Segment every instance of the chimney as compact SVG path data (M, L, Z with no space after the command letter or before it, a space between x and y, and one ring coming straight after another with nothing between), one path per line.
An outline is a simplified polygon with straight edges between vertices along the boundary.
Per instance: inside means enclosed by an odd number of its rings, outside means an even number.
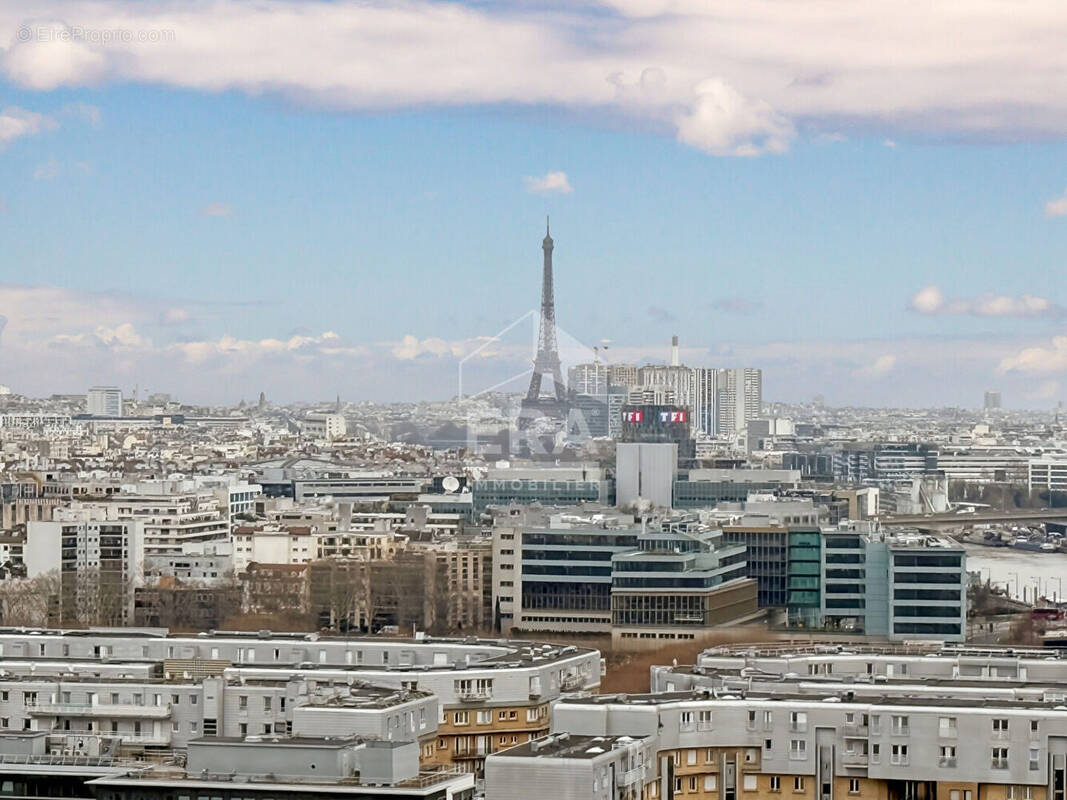
M679 366L680 363L679 358L679 339L677 335L673 335L672 339L671 362L671 366Z

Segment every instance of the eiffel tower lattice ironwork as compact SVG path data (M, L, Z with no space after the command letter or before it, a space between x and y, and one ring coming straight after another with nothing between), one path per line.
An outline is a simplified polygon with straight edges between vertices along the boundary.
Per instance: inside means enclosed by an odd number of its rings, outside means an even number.
M560 357L558 353L556 333L552 260L554 244L550 234L549 224L546 217L546 235L542 243L543 255L543 269L541 307L537 350L525 405L532 406L548 407L552 405L552 398L542 398L541 393L543 376L550 375L554 386L554 402L559 404L560 410L566 401L566 388L562 378Z

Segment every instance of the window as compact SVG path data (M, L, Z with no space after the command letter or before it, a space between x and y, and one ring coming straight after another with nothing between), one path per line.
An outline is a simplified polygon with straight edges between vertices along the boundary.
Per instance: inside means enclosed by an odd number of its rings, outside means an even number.
M939 717L939 735L942 737L948 737L953 738L957 736L957 719L954 717Z
M239 735L243 738L247 736L247 723L239 723Z
M1009 720L1006 718L994 718L992 721L992 730L994 738L1007 738L1009 731Z
M526 722L536 722L540 717L540 708L530 708L526 710Z
M692 793L697 791L697 776L691 776L688 781L688 791Z
M703 788L705 792L715 791L717 784L717 776L713 775L704 776Z
M1039 729L1039 720L1033 718L1030 722L1030 729L1031 733L1037 733Z
M775 775L770 777L769 781L769 785L770 791L775 792L781 792L781 781L780 776Z
M795 760L804 760L806 757L806 740L800 739L792 739L790 745L790 759Z
M455 725L469 725L469 711L458 711L454 713L454 719L453 721Z
M240 710L247 710L248 706L248 696L242 695L238 697L238 704Z
M679 726L681 731L689 731L693 730L694 722L692 711L682 711L680 714Z
M995 769L1008 769L1008 747L994 747L992 750L991 767Z
M806 712L798 712L794 711L790 713L790 730L794 732L803 732L807 730L807 716Z
M952 746L940 746L939 751L939 767L956 767L957 763L956 754L956 748L953 744Z
M707 731L712 729L712 710L701 710L698 714L698 723L697 721L698 730Z
M908 735L909 731L909 718L905 715L893 715L891 718L891 735Z
M949 795L949 800L960 800L960 790L950 790Z
M687 765L695 765L697 762L697 755L696 750L690 749L686 751L687 759L686 761Z
M677 794L682 792L682 778L678 777L680 778L675 778L675 793Z
M747 716L748 716L747 729L752 730L756 729L757 712L754 710L749 710Z
M755 763L757 759L758 751L753 748L748 748L745 750L744 759L745 763Z
M891 764L896 765L906 765L909 763L908 752L908 745L904 744L893 744L891 747Z
M803 792L805 788L805 780L804 776L794 776L793 783L793 792Z
M263 710L269 713L272 709L272 697L266 695L263 699Z
M849 778L848 793L851 795L858 795L860 792L860 780L856 778Z
M757 776L754 774L745 774L743 777L743 790L753 792L757 790Z
M1039 747L1034 746L1029 747L1029 762L1028 769L1031 771L1036 771L1039 769L1040 753Z
M486 725L492 723L492 712L487 710L480 710L476 712L476 722L480 725Z
M870 763L877 764L880 762L880 744L876 743L872 743L870 751Z

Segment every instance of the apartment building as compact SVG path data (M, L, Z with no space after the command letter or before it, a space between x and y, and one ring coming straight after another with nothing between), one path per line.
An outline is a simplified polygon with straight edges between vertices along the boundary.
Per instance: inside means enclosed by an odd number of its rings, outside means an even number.
M103 632L20 631L0 629L0 730L113 737L126 750L162 752L185 748L198 737L282 736L314 728L316 715L333 714L339 729L418 740L422 763L480 772L486 754L548 733L551 703L567 693L595 691L601 678L601 659L596 650L500 640L418 638L413 640L360 637L331 638L310 634L206 634L170 637L156 629ZM372 712L389 718L368 721L358 715Z
M571 796L652 800L762 800L781 797L812 800L1058 800L1063 797L1067 767L1067 686L1061 657L1035 651L930 647L853 648L848 646L752 646L707 650L693 667L653 667L653 694L563 699L553 707L551 737L489 757L486 766L486 800L533 798L545 790L556 791L561 771L573 777ZM640 744L646 755L626 762L607 756L620 747ZM608 768L577 770L576 760L585 758ZM579 751L560 758L568 742Z
M52 574L57 578L55 603L50 613L56 624L130 624L133 620L135 587L141 583L145 556L145 527L141 520L99 520L86 513L62 511L62 521L29 521L22 555L27 577L36 578Z

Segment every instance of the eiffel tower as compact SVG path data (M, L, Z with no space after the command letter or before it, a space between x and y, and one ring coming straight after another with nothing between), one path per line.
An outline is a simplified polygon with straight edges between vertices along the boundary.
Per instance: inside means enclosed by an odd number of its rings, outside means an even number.
M549 224L546 217L546 235L542 243L544 256L543 267L541 307L537 352L534 360L529 389L521 405L520 427L527 427L534 417L545 416L560 420L566 419L567 410L567 392L562 377L556 337L552 258L554 246L550 233ZM551 375L555 396L541 396L542 380L545 375Z

